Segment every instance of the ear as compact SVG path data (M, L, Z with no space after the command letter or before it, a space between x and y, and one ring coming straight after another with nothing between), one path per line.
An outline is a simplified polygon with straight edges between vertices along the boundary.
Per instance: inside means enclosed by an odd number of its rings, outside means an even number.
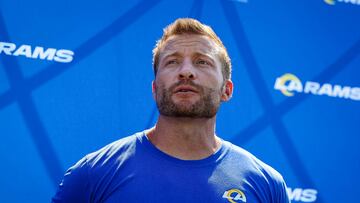
M155 101L156 101L156 84L154 80L152 82L152 94Z
M221 97L221 101L225 102L230 100L232 96L233 92L233 82L231 80L227 80L226 82L225 80L225 84Z

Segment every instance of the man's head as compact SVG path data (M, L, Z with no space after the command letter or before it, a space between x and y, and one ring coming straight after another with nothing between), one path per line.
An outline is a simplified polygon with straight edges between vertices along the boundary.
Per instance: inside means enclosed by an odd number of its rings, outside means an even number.
M205 118L211 118L215 116L221 101L228 101L232 96L233 85L230 79L231 75L231 63L225 48L220 40L212 30L211 28L193 19L178 19L164 30L164 35L158 42L153 51L154 55L153 59L155 75L155 80L153 83L153 94L161 115L176 117Z
M231 74L232 68L231 61L228 55L227 51L225 47L220 39L212 29L210 26L205 25L194 19L188 18L179 18L174 22L166 27L163 31L163 36L158 40L154 49L153 50L153 66L155 77L156 77L158 69L159 63L159 59L161 55L161 51L162 51L165 45L167 40L173 36L180 35L200 35L209 37L214 43L218 46L219 50L218 56L221 62L222 68L222 72L225 80L231 79Z

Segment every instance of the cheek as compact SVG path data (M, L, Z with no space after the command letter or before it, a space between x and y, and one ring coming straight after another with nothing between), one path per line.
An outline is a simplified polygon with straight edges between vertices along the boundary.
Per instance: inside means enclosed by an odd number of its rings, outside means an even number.
M209 72L205 74L204 73L204 78L202 78L202 79L206 85L206 86L211 87L217 89L221 89L223 85L223 79L221 75L215 73L211 73Z
M169 82L171 80L172 76L169 72L171 71L163 70L158 72L155 82L156 80L156 84L165 84Z
M158 78L155 80L155 92L159 91L164 85L164 82Z
M176 75L176 69L178 68L174 67L162 67L160 68L159 68L157 73L157 77L161 77L168 78L173 76Z
M155 92L154 90L155 95L159 95L163 93L168 87L168 85L166 85L165 81L158 79L156 79L155 84L155 90L154 88Z

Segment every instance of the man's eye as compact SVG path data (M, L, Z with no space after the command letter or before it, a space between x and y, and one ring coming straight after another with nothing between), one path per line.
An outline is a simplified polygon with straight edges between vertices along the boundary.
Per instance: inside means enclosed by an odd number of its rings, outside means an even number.
M170 60L168 61L167 61L166 65L175 64L179 63L176 61L178 60Z
M199 60L195 63L202 65L210 65L210 63L205 60Z

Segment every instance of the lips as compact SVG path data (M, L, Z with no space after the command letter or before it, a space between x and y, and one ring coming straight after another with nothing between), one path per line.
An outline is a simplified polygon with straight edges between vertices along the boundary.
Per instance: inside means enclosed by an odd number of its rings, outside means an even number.
M182 85L178 86L176 89L175 87L174 93L186 93L191 92L198 93L198 91L194 87L186 85Z

